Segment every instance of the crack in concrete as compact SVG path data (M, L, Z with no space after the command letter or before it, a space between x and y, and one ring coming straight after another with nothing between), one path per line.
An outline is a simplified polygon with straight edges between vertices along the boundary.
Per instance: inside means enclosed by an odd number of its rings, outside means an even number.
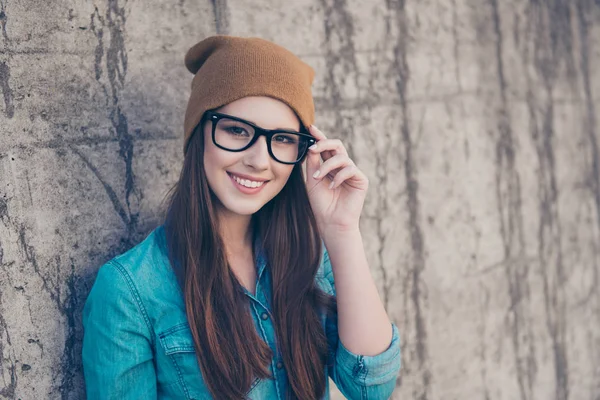
M507 316L507 324L510 328L513 350L515 359L516 375L521 400L534 399L533 386L537 370L535 354L535 345L529 322L528 308L525 300L528 300L530 292L528 277L529 266L524 260L526 260L520 178L516 165L516 152L511 117L508 105L507 94L508 89L504 71L503 50L504 40L501 25L498 0L489 0L493 23L493 31L496 37L495 50L498 86L500 98L496 144L496 193L504 252L504 258L515 261L503 263L508 284L510 304Z
M398 38L393 52L394 58L392 65L395 76L396 91L400 100L400 115L402 120L400 132L404 148L404 170L406 185L406 198L409 217L408 226L412 252L411 266L405 288L410 288L410 297L414 309L415 349L417 366L416 371L420 376L422 386L414 389L413 398L420 400L427 400L430 394L432 379L432 375L429 366L429 357L427 343L427 329L424 315L427 299L422 273L426 268L424 234L422 226L421 205L419 199L419 187L417 167L415 159L415 142L410 126L411 121L408 100L408 82L410 78L410 69L408 60L409 29L405 0L386 0L387 7L395 17L395 24L398 31Z
M6 224L7 223L9 219L8 210L8 206L7 201L1 198L0 199L0 221L1 221ZM0 258L0 264L1 262L1 256Z
M568 279L566 275L562 247L563 236L558 201L559 194L556 173L556 164L554 146L555 131L554 122L554 87L562 62L566 61L566 69L569 75L573 76L574 65L571 50L572 42L571 15L569 5L558 1L536 1L531 3L527 13L529 30L528 35L532 37L533 49L524 50L525 64L533 62L543 82L544 98L541 105L534 94L535 89L530 76L526 75L528 87L527 93L529 114L531 121L531 135L538 158L538 194L539 204L538 255L542 280L547 329L551 339L555 377L555 400L569 400L569 376L567 342L567 308L565 288Z
M347 9L346 0L321 0L321 4L324 10L325 38L325 46L327 50L325 56L326 66L326 74L324 78L327 83L325 97L332 100L332 108L337 110L343 99L341 87L345 85L346 80L352 78L357 89L360 90L360 86L358 80L358 68L353 40L354 34L354 30L352 18ZM346 127L343 118L338 111L336 114L336 126L341 127ZM346 128L352 129L352 124ZM352 154L351 147L348 152ZM350 141L347 145L351 145Z
M7 49L10 42L10 40L7 34L6 28L7 20L8 22L8 17L6 13L6 6L5 1L0 1L0 28L2 32L2 36L4 40L5 49Z
M108 7L106 15L106 22L103 26L107 27L110 34L110 39L108 47L106 50L106 66L108 77L112 91L112 105L119 105L119 100L118 95L123 88L125 83L125 78L127 71L127 53L125 47L124 35L124 30L126 22L125 11L124 7L118 7L119 0L108 0ZM125 5L128 2L124 1Z
M579 31L582 49L580 66L587 113L585 123L585 130L589 144L586 148L590 151L591 160L589 186L595 204L596 212L596 220L598 228L600 228L600 157L598 144L598 140L596 136L596 131L595 102L592 91L589 56L590 52L589 23L585 17L591 13L589 3L584 0L579 0L577 4L577 17L579 25Z
M139 212L133 212L131 205L131 195L142 196L135 184L135 176L133 171L134 143L133 138L128 129L128 119L120 104L119 95L124 87L128 63L125 45L124 30L126 23L125 6L121 7L118 0L108 0L106 14L103 18L96 7L91 17L92 22L90 29L98 39L98 44L95 51L95 67L96 79L99 83L102 76L102 59L106 60L106 73L108 81L108 87L101 83L107 99L107 104L110 109L110 118L119 146L119 155L125 163L125 199L126 207L121 206L119 201L114 192L106 182L99 177L97 171L81 153L77 153L86 163L99 179L108 194L115 209L125 224L127 236L122 242L121 250L125 250L133 245L133 236L137 229ZM105 28L109 35L108 46L104 42ZM96 26L96 19L100 25Z
M52 371L53 379L57 380L56 376L60 375L60 383L57 389L63 400L68 400L71 392L75 386L74 380L79 377L79 372L81 368L77 347L82 339L76 328L75 316L78 312L78 302L79 294L75 287L75 282L80 278L75 273L73 260L71 260L71 270L66 279L66 290L65 297L61 299L61 259L59 254L54 257L55 273L54 278L47 272L51 270L49 262L43 269L39 266L34 247L28 244L26 237L26 227L22 222L18 228L18 242L24 255L25 261L33 267L35 274L42 280L42 287L54 302L59 313L66 319L66 337L59 367Z
M52 139L44 141L33 142L29 144L17 144L4 149L0 148L0 158L8 155L10 151L14 151L15 149L27 151L34 149L54 149L58 150L73 146L86 146L93 147L100 144L104 144L118 142L119 139L112 137L86 137L78 137L65 139L61 138ZM162 141L181 140L177 137L142 137L140 138L136 138L136 142L139 141Z
M123 222L126 226L130 224L129 217L128 213L122 206L119 200L118 196L112 188L102 177L100 173L96 167L74 146L70 146L71 151L79 156L89 169L93 172L94 176L98 179L104 188L115 210L120 217Z
M0 396L9 399L14 399L18 380L16 372L16 365L14 359L14 351L12 355L5 355L4 339L9 347L12 345L8 328L8 325L2 313L0 312L0 375L4 379L4 369L8 364L7 368L10 376L10 382L1 389L0 390ZM2 310L2 292L0 289L0 311ZM0 258L0 264L2 263L1 256Z
M590 152L587 156L591 159L589 176L587 182L594 204L596 215L596 225L600 230L600 150L598 146L597 130L595 112L595 103L592 89L591 68L589 56L592 52L590 42L590 30L588 16L592 15L591 9L594 5L599 6L598 2L592 3L586 0L578 0L575 5L576 9L576 18L578 25L578 30L581 47L581 58L580 62L581 80L586 101L585 109L586 113L583 123L585 139L587 139L587 146L584 147ZM593 353L592 359L597 371L600 367L600 348L597 337L593 337L589 339L590 349L590 353ZM594 248L595 255L593 272L595 282L593 286L596 296L598 296L599 279L598 274L598 246ZM600 382L596 382L595 392L600 393ZM596 310L596 316L598 319L598 313Z
M491 398L490 391L488 387L487 376L488 376L486 362L487 362L486 339L488 336L486 323L486 319L489 315L490 293L488 289L484 285L480 284L481 287L484 293L483 301L480 305L481 322L477 330L479 334L479 355L481 362L481 372L480 370L484 393L484 400L490 400Z
M69 394L76 388L75 382L80 378L80 372L82 368L82 363L80 357L80 348L82 339L82 335L77 332L76 325L76 320L75 315L79 313L79 296L75 285L79 278L75 271L75 267L72 257L70 261L71 270L66 280L67 292L68 294L63 304L64 314L66 318L66 325L67 331L65 343L61 360L61 366L62 376L58 389L61 396L61 400L70 400Z
M211 0L213 7L214 16L216 33L225 35L229 34L230 30L230 26L229 19L230 21L229 10L227 0ZM184 0L180 0L182 5Z
M96 27L95 19L97 18L102 26L104 26L104 21L101 15L100 15L97 7L95 7L95 10L91 17L90 29L96 37L98 41L94 52L95 56L94 66L95 74L95 80L100 81L102 74L102 67L101 65L104 54L103 38L104 34L102 27ZM103 87L106 97L108 97L105 87Z
M13 93L9 83L10 75L10 69L8 65L4 62L0 62L0 89L2 90L5 106L4 114L10 119L14 117Z

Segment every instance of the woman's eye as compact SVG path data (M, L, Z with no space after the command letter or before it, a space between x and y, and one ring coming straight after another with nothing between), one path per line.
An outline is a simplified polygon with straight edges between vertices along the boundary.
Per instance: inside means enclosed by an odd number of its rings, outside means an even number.
M227 128L227 129L228 132L234 135L240 136L247 135L248 133L244 128L234 126L232 127Z
M278 135L273 139L277 142L287 144L292 144L297 142L297 141L294 137L290 136L282 135Z

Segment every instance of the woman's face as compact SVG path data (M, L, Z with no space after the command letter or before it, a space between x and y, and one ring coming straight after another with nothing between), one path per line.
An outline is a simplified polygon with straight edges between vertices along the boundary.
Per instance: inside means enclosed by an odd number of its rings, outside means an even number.
M278 162L269 155L265 136L260 136L257 141L249 148L240 152L232 152L217 147L212 141L212 122L206 122L204 128L204 167L209 185L225 210L240 215L251 215L255 213L280 192L286 183L292 171L294 166ZM273 129L280 128L298 131L300 124L298 118L291 108L281 101L268 97L253 97L241 98L216 110L218 112L238 117L254 123L260 127L267 129Z

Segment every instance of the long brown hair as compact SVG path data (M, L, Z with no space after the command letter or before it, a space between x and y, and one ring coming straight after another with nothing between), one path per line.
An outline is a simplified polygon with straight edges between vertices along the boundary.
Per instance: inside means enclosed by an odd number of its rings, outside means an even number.
M250 314L249 303L241 285L229 266L220 234L216 212L217 199L209 186L203 165L204 149L204 120L196 128L187 151L178 182L169 191L164 221L169 257L183 291L187 316L204 380L213 397L221 399L244 399L254 380L270 378L269 365L273 355L270 347L259 337ZM310 206L300 164L296 164L285 186L276 196L252 216L252 228L267 259L267 265L272 277L272 312L277 342L288 376L287 399L314 399L323 397L326 383L327 339L319 318L319 312L335 313L336 307L335 299L320 290L314 280L320 261L321 243L314 215Z

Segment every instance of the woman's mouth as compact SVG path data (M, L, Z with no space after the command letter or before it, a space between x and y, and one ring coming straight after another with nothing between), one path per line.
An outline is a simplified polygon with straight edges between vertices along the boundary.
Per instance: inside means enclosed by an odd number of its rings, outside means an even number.
M254 181L247 179L242 178L235 175L231 173L227 172L231 180L236 188L240 191L245 194L254 194L259 192L269 181Z

